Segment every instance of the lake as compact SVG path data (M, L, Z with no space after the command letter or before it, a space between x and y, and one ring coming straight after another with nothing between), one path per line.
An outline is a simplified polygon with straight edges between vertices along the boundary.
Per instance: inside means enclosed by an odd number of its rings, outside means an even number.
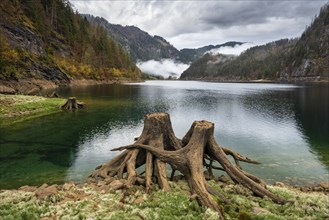
M132 143L134 138L142 132L144 115L153 112L169 112L175 134L181 139L195 120L207 120L215 123L215 135L218 143L260 162L260 165L251 165L242 163L243 168L271 183L278 181L293 184L310 184L329 180L329 122L328 111L329 89L328 85L304 85L251 83L218 83L187 81L146 81L148 82L120 85L102 85L74 88L60 88L56 91L62 97L75 96L86 104L86 108L73 112L61 112L51 115L0 128L0 188L14 188L24 185L39 185L43 183L62 183L66 181L84 181L96 166L109 160L119 153L109 151L113 148Z

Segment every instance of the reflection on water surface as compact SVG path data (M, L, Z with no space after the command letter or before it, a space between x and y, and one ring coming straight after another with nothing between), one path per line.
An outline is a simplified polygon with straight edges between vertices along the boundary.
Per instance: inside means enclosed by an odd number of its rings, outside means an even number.
M8 127L0 128L0 188L15 187L26 184L39 184L43 182L83 181L96 166L109 160L119 152L110 152L112 148L132 143L134 137L140 135L143 125L143 116L148 113L162 111L170 113L174 131L178 137L182 137L187 131L194 120L208 120L215 123L215 135L218 142L262 163L261 165L242 165L245 169L271 182L280 181L302 184L328 180L329 161L328 108L328 86L301 86L278 84L261 84L217 83L178 81L147 81L149 82L124 85L109 85L78 88L62 88L57 91L61 96L75 96L86 103L86 108L73 113L63 112Z

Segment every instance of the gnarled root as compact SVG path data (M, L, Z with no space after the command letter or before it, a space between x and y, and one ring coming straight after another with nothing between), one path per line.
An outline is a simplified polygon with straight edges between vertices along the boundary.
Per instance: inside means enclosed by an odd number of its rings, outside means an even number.
M169 115L165 112L145 115L144 128L141 135L134 144L117 148L112 150L126 150L114 158L109 162L99 167L91 176L95 178L100 177L105 178L109 176L114 177L123 178L123 173L127 173L127 177L126 185L131 185L135 183L137 175L135 169L145 163L145 182L146 190L149 191L154 176L159 186L168 192L169 187L166 169L166 163L170 164L173 171L178 170L183 174L188 183L192 195L196 193L198 202L203 206L209 207L215 210L219 213L221 219L224 219L220 209L219 205L211 195L218 196L222 202L229 202L225 197L208 185L204 175L204 167L208 170L210 176L214 176L212 170L217 169L225 171L233 181L241 184L252 191L257 195L262 197L267 196L277 203L284 204L284 200L267 190L265 182L257 177L242 170L239 161L255 164L259 163L230 150L219 146L214 139L214 124L207 121L195 121L181 141L175 136L171 126ZM232 156L235 161L236 165L232 164L226 155ZM220 167L216 166L212 163L216 161L222 166ZM172 173L171 179L175 176Z
M61 108L65 110L80 109L84 107L84 103L82 102L76 101L78 100L74 97L69 97L64 105L61 106Z

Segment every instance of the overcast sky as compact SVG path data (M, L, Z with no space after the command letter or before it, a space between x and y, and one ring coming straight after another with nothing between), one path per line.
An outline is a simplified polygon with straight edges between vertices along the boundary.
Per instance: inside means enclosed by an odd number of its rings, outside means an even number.
M69 0L80 13L86 13L103 17L111 23L125 25L134 25L147 32L152 35L159 35L165 38L178 49L187 48L194 48L212 44L220 44L231 40L246 42L251 42L255 44L262 44L283 38L298 37L319 11L320 9L329 0L289 0L285 1L275 0L245 0L241 1L233 0L211 0L213 1L202 0L158 1L127 1L123 0L117 1L109 0L105 1L99 0Z

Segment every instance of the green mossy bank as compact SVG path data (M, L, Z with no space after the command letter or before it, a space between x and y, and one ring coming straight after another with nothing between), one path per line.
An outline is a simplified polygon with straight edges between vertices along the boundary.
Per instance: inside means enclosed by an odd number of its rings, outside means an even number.
M217 213L209 209L199 207L198 203L190 196L187 185L185 181L171 182L172 192L165 192L153 186L150 194L145 194L143 186L134 186L128 189L114 190L102 181L97 183L88 183L76 185L70 182L60 186L55 185L48 187L48 191L41 191L34 187L22 187L18 190L4 190L0 191L0 218L5 220L14 219L41 219L45 220L56 219L90 219L165 219L218 219ZM226 184L220 182L210 181L210 184L227 197L231 201L222 207L225 213L225 219L280 219L284 220L309 219L329 219L329 202L328 195L323 192L302 192L296 189L273 186L269 186L270 190L280 195L290 201L287 205L278 205L266 198L262 198L254 197L249 191L238 185ZM44 188L48 186L44 185L39 188Z
M47 98L39 96L12 95L6 95L0 94L0 126L13 124L19 122L29 119L38 117L54 113L60 111L60 106L65 103L65 99L57 98Z

